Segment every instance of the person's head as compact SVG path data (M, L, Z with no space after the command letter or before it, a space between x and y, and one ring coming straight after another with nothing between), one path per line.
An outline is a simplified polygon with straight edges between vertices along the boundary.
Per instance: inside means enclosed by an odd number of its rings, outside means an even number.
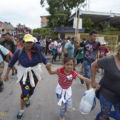
M41 40L44 40L45 39L45 35L41 35Z
M89 33L90 37L90 41L93 42L95 41L97 36L97 32L96 31L92 31Z
M25 49L30 50L32 49L34 43L34 39L32 35L30 34L25 34L23 38L24 45Z
M107 44L104 40L100 42L101 46L103 46L103 47L107 45L105 44Z
M71 39L71 42L73 45L75 40L73 36Z
M11 39L11 35L8 31L5 35L5 40L9 40L8 41Z
M64 57L64 62L63 60L64 66L64 68L67 73L69 73L72 69L73 71L74 63L74 58L70 56L67 54L65 54Z
M87 39L83 38L82 41L85 41Z

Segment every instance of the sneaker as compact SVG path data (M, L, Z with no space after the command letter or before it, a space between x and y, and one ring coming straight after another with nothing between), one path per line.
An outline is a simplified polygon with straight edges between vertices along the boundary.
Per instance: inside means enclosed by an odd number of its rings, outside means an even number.
M16 74L13 72L12 75L13 76Z
M26 102L26 107L29 107L30 106L30 102L29 98Z
M23 113L20 109L17 115L17 119L21 119L24 113L24 111Z
M0 81L0 92L2 92L4 87L4 85L2 81Z
M63 120L65 119L60 117L59 120Z

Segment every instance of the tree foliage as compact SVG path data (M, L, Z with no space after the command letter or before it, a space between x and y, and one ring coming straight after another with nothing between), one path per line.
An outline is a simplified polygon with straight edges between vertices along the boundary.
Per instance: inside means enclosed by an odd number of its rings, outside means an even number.
M51 27L64 26L62 25L66 26L69 25L68 20L71 14L71 10L75 7L79 6L79 4L84 2L86 0L44 0L40 0L40 4L44 7L44 5L45 1L47 1L47 2L49 6L49 8L47 8L48 13L49 11L50 16L48 16L48 21L49 19L48 26Z
M83 27L84 27L86 32L90 32L94 27L94 23L90 18L86 19L83 18Z
M56 38L57 36L57 32L56 34L52 28L35 28L37 29L33 29L33 34L37 34L44 35L48 38Z

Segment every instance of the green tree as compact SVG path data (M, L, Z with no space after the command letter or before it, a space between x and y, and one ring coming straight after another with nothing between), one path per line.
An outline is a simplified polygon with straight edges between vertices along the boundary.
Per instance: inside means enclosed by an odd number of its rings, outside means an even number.
M49 38L57 38L57 32L56 34L52 28L35 28L37 29L33 29L33 34L37 34L44 35Z
M66 26L70 24L69 23L68 20L71 14L71 10L75 7L80 6L78 5L82 3L86 0L44 0L40 0L40 4L44 7L44 5L45 1L47 1L47 2L49 6L49 8L47 8L48 13L49 11L50 16L47 17L49 21L48 24L49 27L54 27L52 28L59 26L64 26L62 25Z
M90 32L93 28L94 27L94 23L90 18L86 19L83 18L83 27L84 27L86 32Z

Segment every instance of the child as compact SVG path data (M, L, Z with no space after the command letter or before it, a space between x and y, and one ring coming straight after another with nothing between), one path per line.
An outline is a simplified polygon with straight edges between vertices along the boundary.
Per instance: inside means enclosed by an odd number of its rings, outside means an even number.
M60 116L59 120L64 120L64 116L65 112L71 112L72 110L72 92L71 87L73 79L75 79L77 77L83 79L85 81L90 83L90 80L89 79L82 76L73 70L74 65L74 61L73 57L69 56L66 54L64 58L64 65L63 67L56 70L52 71L50 67L48 70L50 74L57 74L58 76L58 84L56 88L56 93L58 101L58 105L60 106Z
M101 45L99 48L99 58L104 58L102 57L107 56L107 54L111 53L110 52L108 47L106 47L106 43L107 42L103 41L102 40Z

